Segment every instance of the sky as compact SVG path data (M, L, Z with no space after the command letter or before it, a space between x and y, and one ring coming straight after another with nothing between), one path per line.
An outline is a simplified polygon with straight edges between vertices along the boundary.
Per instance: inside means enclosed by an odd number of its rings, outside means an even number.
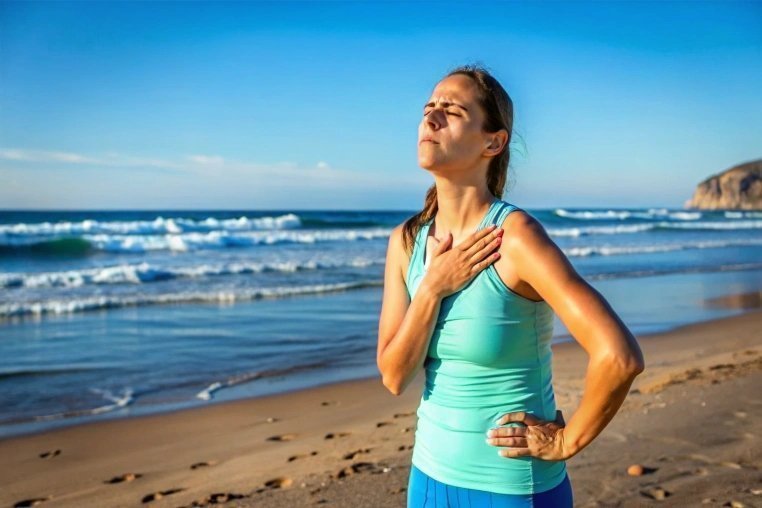
M487 66L511 96L515 110L508 188L502 198L523 207L682 207L700 181L732 166L762 157L762 2L694 1L669 2L272 2L0 2L0 209L313 209L418 210L434 177L417 165L417 130L423 107L437 81L455 66L472 62Z

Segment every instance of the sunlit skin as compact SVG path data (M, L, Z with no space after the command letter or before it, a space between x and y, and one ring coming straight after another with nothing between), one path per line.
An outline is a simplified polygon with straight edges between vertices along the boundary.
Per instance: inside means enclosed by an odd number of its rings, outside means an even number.
M478 90L469 77L456 74L439 82L426 102L418 132L418 159L420 167L432 173L437 189L438 210L426 241L426 255L430 265L412 300L408 297L405 278L409 262L402 240L402 223L393 229L388 242L377 354L377 362L385 386L396 395L401 394L422 368L442 299L464 283L465 273L472 277L491 263L504 283L518 294L535 301L545 300L589 356L584 392L578 408L567 424L559 410L554 421L546 421L526 412L506 413L484 437L505 458L532 456L545 460L567 460L587 446L611 420L621 406L635 377L644 370L644 360L637 341L603 297L578 274L538 221L522 210L511 212L497 229L486 228L473 232L494 198L486 187L486 174L490 159L506 148L508 137L506 130L490 133L482 130L484 113L478 103ZM502 427L509 422L522 423L521 427Z

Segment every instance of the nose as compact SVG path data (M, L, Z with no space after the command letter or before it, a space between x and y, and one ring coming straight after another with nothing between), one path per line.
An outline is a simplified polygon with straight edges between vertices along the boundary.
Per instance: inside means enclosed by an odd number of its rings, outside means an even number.
M437 109L433 109L423 118L427 126L432 130L438 130L442 126L443 118L443 114L441 110Z

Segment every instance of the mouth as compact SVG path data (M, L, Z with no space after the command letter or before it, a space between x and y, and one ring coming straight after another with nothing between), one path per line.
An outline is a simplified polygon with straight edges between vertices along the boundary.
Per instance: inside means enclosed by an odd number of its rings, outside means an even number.
M433 138L428 137L424 137L419 141L419 145L424 143L429 142L435 144L440 144L432 139Z

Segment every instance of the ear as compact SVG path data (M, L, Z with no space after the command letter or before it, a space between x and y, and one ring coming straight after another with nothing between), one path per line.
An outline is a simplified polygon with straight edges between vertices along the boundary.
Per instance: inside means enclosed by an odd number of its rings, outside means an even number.
M490 136L485 152L485 156L494 156L499 154L503 149L507 141L508 136L506 130L500 130Z

